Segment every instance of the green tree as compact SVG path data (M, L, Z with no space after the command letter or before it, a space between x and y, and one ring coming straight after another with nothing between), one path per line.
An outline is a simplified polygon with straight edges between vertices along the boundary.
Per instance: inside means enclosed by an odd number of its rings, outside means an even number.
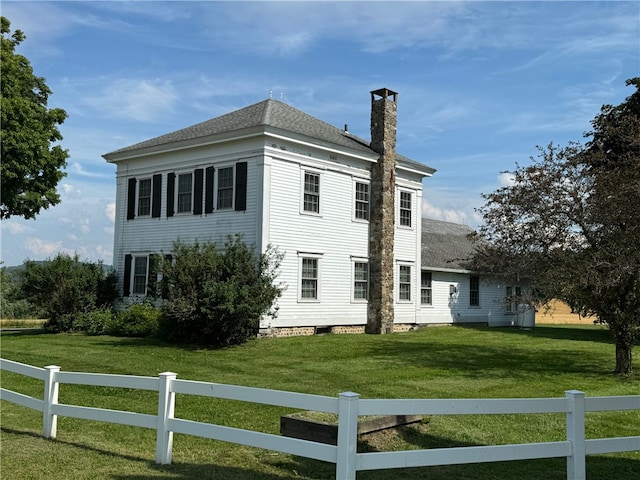
M281 293L281 289L275 282L281 257L275 250L268 249L266 253L258 255L253 248L243 242L240 235L228 239L222 250L211 243L189 245L176 241L171 260L165 259L160 267L163 280L158 288L165 289L161 335L169 340L204 344L217 347L239 344L256 335L261 315L275 315L274 303Z
M16 280L17 274L15 270L11 271L3 266L0 269L0 318L5 319L13 319L40 318L40 313L36 307L25 300L19 298L19 286Z
M110 306L117 295L116 289L115 274L111 272L106 272L101 262L95 263L81 261L77 255L72 257L65 254L59 254L54 258L42 262L28 261L24 262L24 269L21 273L20 286L20 296L44 310L48 319L46 326L51 331L67 331L73 329L73 322L76 316L106 306Z
M532 286L533 300L542 303L557 297L568 302L574 310L584 315L595 315L610 328L616 347L616 373L631 374L633 347L640 337L640 218L637 211L640 204L640 77L626 81L637 90L619 106L605 105L592 122L593 130L584 135L589 139L585 145L574 143L562 148L550 144L529 166L519 166L512 172L514 183L484 196L486 203L480 210L485 224L479 229L480 245L474 262L477 269L515 281L526 282Z
M67 116L66 112L59 108L47 109L48 96L52 93L44 79L35 75L29 61L23 56L15 53L15 48L26 38L22 31L16 30L11 35L9 19L1 16L1 131L0 138L2 162L0 166L0 219L8 219L11 215L21 216L27 219L35 217L40 211L60 202L60 197L56 190L57 183L66 175L61 169L65 167L68 152L58 145L51 146L52 142L63 140L57 126L63 123Z

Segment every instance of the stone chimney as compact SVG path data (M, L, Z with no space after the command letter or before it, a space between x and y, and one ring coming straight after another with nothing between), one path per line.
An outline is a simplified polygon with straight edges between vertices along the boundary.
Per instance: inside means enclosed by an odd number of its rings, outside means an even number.
M370 191L369 250L369 295L367 324L365 328L366 332L372 334L392 333L394 321L394 246L395 212L395 177L397 110L397 93L384 88L371 92L371 147L379 156L378 160L371 168Z

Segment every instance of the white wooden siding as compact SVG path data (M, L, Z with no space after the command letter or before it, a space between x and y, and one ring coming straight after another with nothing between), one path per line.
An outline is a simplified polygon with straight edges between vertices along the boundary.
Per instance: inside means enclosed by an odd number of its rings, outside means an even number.
M258 221L258 195L263 195L258 186L258 179L261 178L262 156L256 156L255 152L240 151L225 147L214 156L199 149L192 152L181 152L177 154L153 157L153 160L143 159L118 164L117 179L116 223L114 237L114 264L118 273L118 289L122 292L124 265L125 254L171 253L175 240L191 243L196 241L223 244L229 235L240 233L246 242L261 248ZM245 211L225 210L215 210L211 214L176 213L171 217L166 217L167 191L167 176L169 172L191 171L200 168L232 165L240 161L247 162L247 202ZM144 217L127 220L127 183L129 178L139 178L148 177L154 174L162 174L161 203L161 214L160 218Z
M269 242L285 254L279 279L287 288L278 302L280 309L278 317L270 326L309 326L350 325L366 323L366 304L352 302L352 257L368 258L368 222L353 222L353 175L340 171L339 167L318 169L317 164L300 159L296 162L290 158L271 158L271 173L269 233ZM306 253L321 254L319 286L322 301L318 303L298 302L299 284L298 268L300 255ZM320 215L301 214L302 176L306 168L320 174ZM359 178L367 177L366 165L363 161Z
M480 305L476 307L469 305L469 283L470 273L460 273L432 271L432 306L421 305L419 313L419 323L434 324L485 323L507 326L515 325L516 316L505 312L504 304L505 286L480 276ZM450 286L456 287L457 293L450 295Z
M269 324L273 327L352 325L364 325L367 320L367 303L352 302L353 282L352 261L353 257L368 258L369 222L354 221L354 181L368 179L370 164L361 160L336 158L321 163L316 160L318 153L313 151L292 153L288 149L286 154L274 151L270 159L269 218L263 225L268 227L267 241L286 253L278 280L287 286L278 302L279 316ZM415 178L401 178L402 188L412 192L412 227L408 229L396 229L396 259L412 262L412 301L407 303L396 303L396 323L415 323L417 302L419 291L419 243L420 235L418 207L421 196L421 182ZM299 257L304 253L321 254L319 283L321 303L299 302ZM320 215L304 214L301 206L303 174L306 169L320 175Z

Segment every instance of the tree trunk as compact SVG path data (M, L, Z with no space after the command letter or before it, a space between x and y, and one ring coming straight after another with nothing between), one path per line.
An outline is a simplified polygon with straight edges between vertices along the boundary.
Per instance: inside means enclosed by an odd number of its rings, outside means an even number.
M616 343L616 364L615 373L624 375L628 375L632 373L632 352L633 344L630 345L626 342L622 342L618 339Z

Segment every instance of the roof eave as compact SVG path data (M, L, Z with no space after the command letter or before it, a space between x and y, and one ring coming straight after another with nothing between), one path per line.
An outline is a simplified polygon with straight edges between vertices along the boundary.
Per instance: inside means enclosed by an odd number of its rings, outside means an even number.
M104 159L111 163L116 163L120 161L135 159L156 154L173 152L201 147L231 141L240 140L254 137L265 134L265 129L264 125L251 127L185 140L134 149L125 150L120 152L116 151L101 155Z
M427 265L423 265L422 264L421 269L441 272L448 273L454 273L469 274L476 273L475 271L467 269L457 268L459 269L453 268L436 267Z

